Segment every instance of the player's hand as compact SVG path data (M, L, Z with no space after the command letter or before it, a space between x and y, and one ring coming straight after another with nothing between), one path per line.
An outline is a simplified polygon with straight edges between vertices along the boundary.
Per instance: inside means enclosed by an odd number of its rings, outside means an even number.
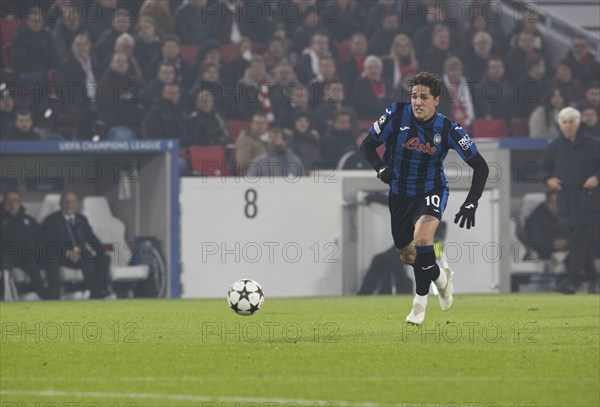
M378 170L378 172L377 177L383 181L384 183L389 184L393 181L394 177L394 175L393 171L390 167L386 166L382 167Z
M475 226L475 213L477 206L477 201L472 201L470 202L465 202L461 207L459 211L455 216L454 223L457 224L460 222L459 226L462 228L466 227L468 229Z

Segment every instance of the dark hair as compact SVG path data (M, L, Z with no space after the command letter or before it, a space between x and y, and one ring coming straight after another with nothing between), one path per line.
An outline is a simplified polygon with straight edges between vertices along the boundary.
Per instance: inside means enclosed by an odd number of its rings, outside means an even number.
M545 93L543 100L542 105L544 109L545 119L547 125L550 125L554 123L554 119L552 114L554 109L551 104L551 100L555 92L558 91L563 99L563 103L564 107L568 106L570 101L566 97L565 93L561 87L557 85L555 85L548 88Z
M172 34L168 34L170 35L166 35L163 39L162 44L163 45L167 42L175 42L179 45L181 44L181 40L180 39L177 35Z
M440 96L443 86L443 82L439 75L425 71L422 71L411 77L409 81L409 88L411 91L414 86L421 85L429 88L431 94L434 98Z
M32 113L30 109L26 108L20 108L16 111L15 116L15 118L19 116L32 116Z

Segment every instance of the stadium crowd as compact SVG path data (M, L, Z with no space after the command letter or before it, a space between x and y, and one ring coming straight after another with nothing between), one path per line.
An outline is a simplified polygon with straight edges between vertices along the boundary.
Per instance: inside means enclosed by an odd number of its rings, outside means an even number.
M298 160L305 171L336 166L345 155L356 150L356 138L392 101L408 101L407 79L422 69L441 74L446 85L439 110L476 134L475 122L480 119L498 119L505 135L556 138L559 134L556 114L566 106L576 106L582 113L582 132L600 138L598 119L600 112L599 62L590 52L586 37L574 36L570 50L553 66L548 43L538 28L538 16L528 11L511 32L505 32L500 21L488 18L485 0L471 10L464 9L461 18L446 18L442 2L419 0L281 0L273 2L246 0L15 0L2 3L2 22L23 20L9 40L3 38L3 75L0 136L1 140L84 139L127 140L149 138L179 138L183 172L189 172L189 146L229 146L242 171L259 155L273 151L273 145L284 145L292 160ZM362 168L360 160L343 160L347 168ZM268 129L276 127L279 141L272 142ZM242 122L242 130L230 124Z

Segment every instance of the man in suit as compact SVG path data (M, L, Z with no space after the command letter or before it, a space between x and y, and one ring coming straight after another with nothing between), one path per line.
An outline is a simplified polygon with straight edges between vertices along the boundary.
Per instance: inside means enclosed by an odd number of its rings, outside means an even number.
M65 192L61 195L60 204L61 210L49 215L44 221L42 226L45 245L48 249L45 258L45 268L48 273L50 295L54 298L60 298L60 278L59 267L64 266L83 270L85 288L90 291L92 298L114 298L109 286L110 282L109 275L110 259L103 251L102 244L92 230L86 217L77 212L78 208L78 198L74 192Z

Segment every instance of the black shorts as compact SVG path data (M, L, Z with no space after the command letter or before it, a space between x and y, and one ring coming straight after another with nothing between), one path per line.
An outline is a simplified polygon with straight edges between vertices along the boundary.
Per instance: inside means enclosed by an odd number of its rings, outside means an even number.
M392 233L395 245L398 249L405 247L413 241L414 235L414 225L421 216L426 215L431 215L441 221L442 215L445 210L449 193L447 188L442 189L436 189L416 197L410 198L400 196L395 194L390 191L389 196L389 207L391 219L391 225Z

